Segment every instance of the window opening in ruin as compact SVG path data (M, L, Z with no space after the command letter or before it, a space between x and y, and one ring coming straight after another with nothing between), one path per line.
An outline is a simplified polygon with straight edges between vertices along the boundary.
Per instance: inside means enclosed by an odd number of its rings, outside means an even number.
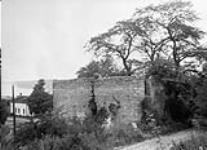
M147 79L145 79L144 82L145 96L150 96L150 86L148 82L147 83Z
M95 116L97 113L97 105L95 99L94 85L95 87L94 82L95 81L91 81L91 98L90 98L88 106L91 111L93 116Z

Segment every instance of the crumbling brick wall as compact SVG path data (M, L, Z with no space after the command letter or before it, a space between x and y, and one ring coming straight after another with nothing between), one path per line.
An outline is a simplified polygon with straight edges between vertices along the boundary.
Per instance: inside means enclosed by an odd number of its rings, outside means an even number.
M121 105L118 116L118 121L125 123L127 123L135 121L140 120L141 116L141 110L140 103L144 97L144 79L139 79L135 77L110 77L112 78L95 79L85 79L63 80L54 80L53 83L54 105L54 108L58 108L62 106L69 116L81 116L86 113L87 113L88 109L88 102L91 96L91 84L94 84L94 91L98 107L104 106L108 107L111 103L115 103L115 99L119 101Z

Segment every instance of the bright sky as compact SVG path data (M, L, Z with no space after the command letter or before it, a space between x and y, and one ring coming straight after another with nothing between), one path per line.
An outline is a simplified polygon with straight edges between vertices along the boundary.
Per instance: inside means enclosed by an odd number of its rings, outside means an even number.
M130 17L136 8L147 4L163 2L167 0L88 0L4 0L2 3L2 43L1 43L3 51L3 81L26 80L36 80L40 78L49 79L61 79L66 78L68 79L76 77L75 72L81 67L86 65L91 59L91 55L84 51L83 47L86 42L93 36L103 32L115 24L115 22L126 18ZM207 32L207 12L206 8L207 0L192 0L193 3L197 11L202 19L199 23L203 30Z

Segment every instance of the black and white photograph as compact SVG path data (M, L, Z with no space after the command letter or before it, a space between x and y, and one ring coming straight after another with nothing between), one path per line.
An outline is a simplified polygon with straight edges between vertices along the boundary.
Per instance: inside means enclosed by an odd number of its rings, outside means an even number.
M0 0L0 111L0 150L207 150L207 1L203 0Z

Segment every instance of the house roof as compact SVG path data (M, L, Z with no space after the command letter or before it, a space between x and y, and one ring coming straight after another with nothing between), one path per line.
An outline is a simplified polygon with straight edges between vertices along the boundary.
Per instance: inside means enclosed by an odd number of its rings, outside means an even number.
M26 96L19 96L15 98L15 103L28 103L28 97ZM10 102L12 101L11 99Z

